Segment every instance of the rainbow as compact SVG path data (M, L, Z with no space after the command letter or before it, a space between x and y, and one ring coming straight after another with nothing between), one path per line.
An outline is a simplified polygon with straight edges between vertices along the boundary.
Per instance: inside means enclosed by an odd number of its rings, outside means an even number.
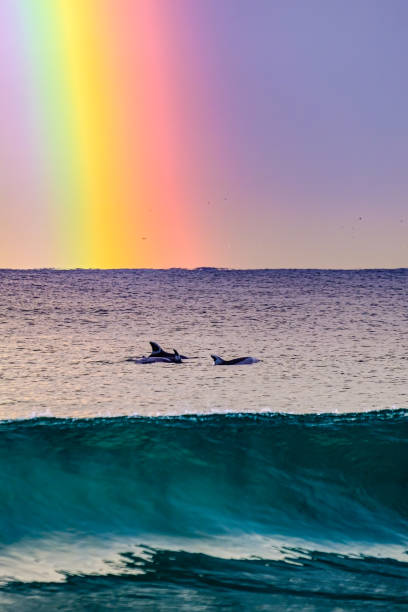
M44 241L44 259L52 260L56 267L83 267L110 268L192 266L200 264L200 244L186 182L183 124L176 85L179 67L172 51L172 3L152 0L3 0L0 8L2 67L8 62L9 70L2 70L1 84L9 93L6 112L2 107L8 155L16 153L11 165L15 174L3 188L2 197L11 200L13 189L19 191L14 203L18 210L18 202L37 236L52 236L52 240Z

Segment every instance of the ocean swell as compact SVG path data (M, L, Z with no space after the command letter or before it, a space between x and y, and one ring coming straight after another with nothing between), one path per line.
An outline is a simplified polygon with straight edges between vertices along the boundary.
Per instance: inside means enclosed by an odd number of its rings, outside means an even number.
M408 412L402 410L343 415L222 415L157 418L125 418L69 420L47 418L0 423L0 603L3 610L63 609L135 609L201 610L236 609L332 609L336 605L375 609L408 605L408 573L407 542Z
M160 534L195 538L235 532L301 538L316 544L320 541L368 541L400 543L407 538L408 496L408 420L406 411L385 411L344 416L322 415L222 415L164 418L122 418L83 420L38 419L20 422L5 422L0 425L0 494L1 542L6 545L24 536L39 537L50 531L94 533Z

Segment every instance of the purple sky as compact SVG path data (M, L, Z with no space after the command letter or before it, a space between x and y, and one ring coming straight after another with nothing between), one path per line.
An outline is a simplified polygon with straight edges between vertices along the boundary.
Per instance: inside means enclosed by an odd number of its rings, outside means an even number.
M408 47L408 1L395 0L139 0L151 3L146 13L156 14L158 47L166 49L162 60L155 62L156 81L168 84L160 100L152 100L153 109L160 108L174 140L167 149L179 172L175 180L180 193L179 210L192 213L187 238L197 252L188 264L230 267L316 267L327 268L408 267L408 90L407 69ZM72 152L58 134L52 139L55 126L63 132L67 117L76 114L70 102L65 57L55 59L54 73L47 68L52 44L43 38L55 35L52 4L43 6L43 12L25 10L31 6L3 0L0 43L0 118L3 128L0 144L0 243L0 267L80 266L76 260L54 256L65 234L73 247L78 239L75 223L69 233L66 219L81 207L73 200L71 210L65 210L52 189L63 179L72 191L67 161L81 146L69 132ZM136 51L134 62L120 66L134 89L150 86L141 77L152 72L148 52L141 60ZM114 27L109 21L101 46L115 53ZM157 224L147 238L153 242L163 229L162 214L157 214ZM98 10L110 3L106 0L90 12L90 28L101 19ZM101 77L106 91L116 93L102 62ZM132 0L112 1L111 9L119 12L132 5ZM152 204L159 212L168 205L165 195ZM161 260L158 265L176 265L183 257ZM128 231L140 240L141 229L137 224ZM138 133L128 150L139 151ZM36 105L40 107L45 127L38 121ZM98 216L97 202L85 202ZM129 102L132 122L137 113ZM50 136L56 151L45 140ZM132 170L135 159L126 160ZM127 265L139 265L137 257ZM135 208L145 205L135 200ZM174 253L163 246L163 253Z
M215 111L222 119L224 143L218 159L214 150L213 165L206 178L206 189L219 199L221 227L230 218L236 230L222 233L228 238L236 265L245 265L245 258L253 265L339 267L408 266L408 172L408 87L406 63L408 56L408 3L398 0L385 1L367 0L283 0L211 0L201 3L200 15L208 40L209 61L215 73ZM221 237L217 237L216 249L222 250ZM228 199L222 202L222 190L228 192Z

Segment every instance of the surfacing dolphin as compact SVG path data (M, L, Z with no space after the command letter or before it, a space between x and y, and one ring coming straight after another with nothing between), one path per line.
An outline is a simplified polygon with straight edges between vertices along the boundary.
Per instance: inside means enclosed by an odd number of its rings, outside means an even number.
M152 348L152 351L149 357L157 357L171 359L169 360L174 361L175 357L176 356L172 353L167 352L163 350L161 346L157 343L150 340L150 344ZM179 355L180 359L187 359L189 358L183 355ZM176 352L174 348L174 352L178 355L177 350Z
M139 359L132 359L131 362L141 364L163 363L182 364L182 359L178 352L174 348L174 353L172 354L169 353L170 357L150 356L146 357L144 356Z
M260 360L249 356L245 357L241 357L229 360L225 360L215 354L211 354L211 356L214 361L214 365L247 365L256 363L260 361Z

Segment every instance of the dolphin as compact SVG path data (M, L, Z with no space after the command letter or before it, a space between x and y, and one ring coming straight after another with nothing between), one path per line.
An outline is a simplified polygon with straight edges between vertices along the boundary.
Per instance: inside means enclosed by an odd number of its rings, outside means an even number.
M249 356L245 357L241 357L229 360L225 360L215 354L211 354L211 356L214 361L214 365L247 365L259 362L260 360Z
M144 356L139 359L131 359L132 363L144 364L159 363L163 363L182 364L182 359L178 352L174 348L174 354L169 353L170 357L150 356L146 357Z
M178 356L177 350L176 352L174 348L174 354L164 351L161 346L157 343L150 340L150 344L152 348L152 351L149 357L161 357L169 359L172 361L176 360L175 359L175 355L176 353ZM187 359L189 358L183 355L178 355L182 359Z

